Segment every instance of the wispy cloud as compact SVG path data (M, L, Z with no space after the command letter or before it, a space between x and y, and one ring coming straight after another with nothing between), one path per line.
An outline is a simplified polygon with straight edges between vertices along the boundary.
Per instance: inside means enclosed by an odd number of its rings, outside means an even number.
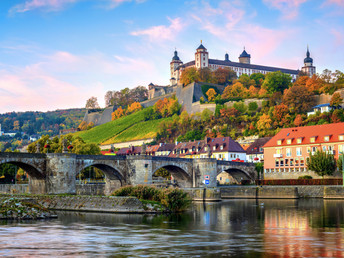
M153 42L160 42L170 40L176 37L177 35L184 27L183 23L181 18L177 18L173 19L169 18L167 19L170 21L170 25L168 26L163 25L153 26L147 29L139 30L131 32L130 34L134 36L143 36L148 37L149 40Z
M309 0L263 0L264 3L269 7L279 10L283 14L282 18L285 19L289 19L287 20L293 19L297 17L299 12L299 6L304 3L308 1ZM332 1L339 1L337 0L329 0Z
M339 6L344 7L344 0L325 0L323 5L335 5Z
M26 0L25 2L14 6L8 11L11 13L22 13L30 11L37 9L44 10L50 12L59 11L65 8L66 5L74 3L79 1L81 0Z

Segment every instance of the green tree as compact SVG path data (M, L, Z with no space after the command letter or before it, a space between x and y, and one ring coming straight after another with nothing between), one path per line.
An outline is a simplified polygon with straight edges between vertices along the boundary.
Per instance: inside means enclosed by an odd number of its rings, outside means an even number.
M336 166L336 162L334 156L334 155L322 151L318 151L314 154L311 154L308 160L307 161L307 166L309 170L313 171L318 175L323 177L327 175L331 175L335 172Z
M254 73L250 75L250 79L253 79L255 82L257 87L261 87L262 83L264 82L265 76L264 74L260 73Z
M339 171L343 172L343 158L344 154L340 155L339 156L337 162L337 166Z
M277 72L272 72L267 74L264 81L262 85L262 88L266 90L269 94L271 94L278 91L283 93L284 90L288 88L291 84L291 81L292 79L290 75L282 73L281 71L275 71Z
M248 105L249 112L250 111L256 111L258 108L258 104L255 102L250 102Z

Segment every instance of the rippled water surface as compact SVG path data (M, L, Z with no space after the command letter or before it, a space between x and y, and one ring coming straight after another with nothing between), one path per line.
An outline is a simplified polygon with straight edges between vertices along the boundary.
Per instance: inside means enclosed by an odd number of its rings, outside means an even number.
M203 204L195 204L189 212L179 215L172 215L168 216L158 215L87 213L58 212L59 219L40 221L8 222L0 220L0 256L19 257L59 256L76 257L111 256L150 257L154 256L159 257L177 256L182 257L219 257L223 256L254 257L344 257L344 201L325 201L318 199L304 200L232 200L219 203Z

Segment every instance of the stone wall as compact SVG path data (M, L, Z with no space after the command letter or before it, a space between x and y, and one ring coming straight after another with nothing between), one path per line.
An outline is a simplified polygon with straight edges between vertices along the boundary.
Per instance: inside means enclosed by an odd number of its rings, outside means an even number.
M344 199L344 187L342 186L327 186L325 187L324 188L324 198L329 199Z
M307 170L303 171L299 171L287 172L264 172L263 176L265 180L272 179L297 179L301 176L309 175L310 176L314 179L322 179L322 177L317 175L315 172ZM342 174L340 172L336 171L333 175L334 176L325 176L325 178L342 178Z
M0 193L3 194L24 194L29 193L29 185L27 184L0 184Z
M77 184L76 187L76 194L79 195L105 195L105 184Z

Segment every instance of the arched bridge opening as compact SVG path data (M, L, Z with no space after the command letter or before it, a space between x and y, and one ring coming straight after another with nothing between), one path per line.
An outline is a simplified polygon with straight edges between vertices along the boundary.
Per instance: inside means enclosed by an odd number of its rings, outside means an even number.
M162 185L166 186L170 186L183 188L192 187L192 179L188 173L183 169L177 166L173 165L164 165L155 170L152 175L153 180L153 184L158 181L155 180L164 180L164 182Z
M115 190L119 188L125 184L125 179L121 172L117 169L109 165L98 163L93 163L95 164L85 165L76 175L77 188L76 190L77 194L90 194L103 195L101 194L109 195Z
M30 194L31 193L46 193L46 188L45 175L40 169L33 165L22 161L13 160L4 161L0 162L0 168L2 173L0 181L0 184L28 184Z
M217 175L217 181L218 185L222 185L239 184L251 183L253 180L249 174L245 171L237 168L223 168L222 170L221 168Z

